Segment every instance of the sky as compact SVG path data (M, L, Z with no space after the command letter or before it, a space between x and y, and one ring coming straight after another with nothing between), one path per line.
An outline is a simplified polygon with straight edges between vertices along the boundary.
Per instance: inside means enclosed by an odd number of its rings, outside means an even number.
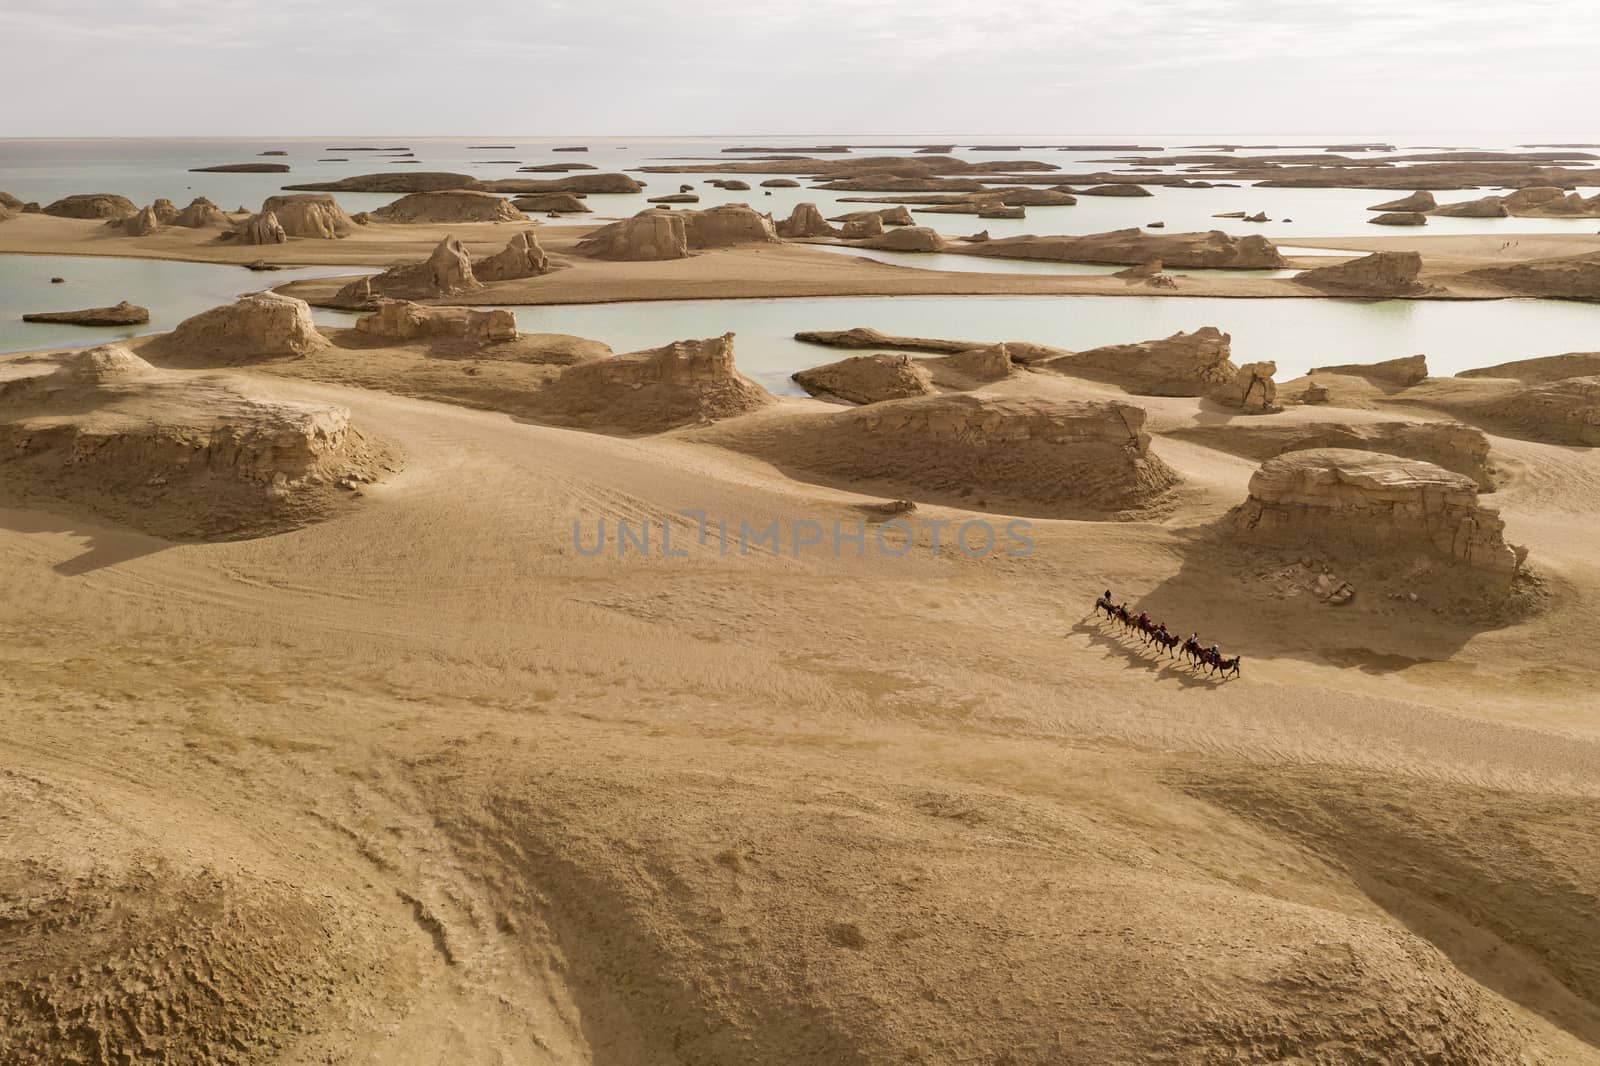
M700 0L675 7L636 0L274 0L3 0L0 9L0 137L72 136L571 135L826 135L1271 133L1351 136L1397 130L1567 132L1600 127L1586 103L1600 98L1600 5L1590 0L1528 0L1490 5L1477 0L1020 0L982 5L954 0Z

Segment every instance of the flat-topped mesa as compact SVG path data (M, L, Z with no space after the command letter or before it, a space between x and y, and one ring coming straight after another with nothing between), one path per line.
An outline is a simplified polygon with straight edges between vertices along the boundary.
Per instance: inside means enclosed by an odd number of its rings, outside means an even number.
M282 186L287 191L355 192L372 193L407 193L451 189L481 189L482 185L479 180L469 175L445 172L388 172L353 176L334 181L305 183Z
M771 218L743 204L725 204L701 211L687 211L678 213L684 219L688 248L695 250L723 248L755 243L777 243L779 239Z
M288 236L312 239L339 239L347 236L355 230L356 224L330 195L271 196L264 201L260 215L273 214Z
M116 194L94 193L90 194L73 194L59 199L42 208L43 214L67 218L90 219L110 219L126 217L138 213L139 207L126 197Z
M1368 553L1423 549L1480 572L1508 578L1520 568L1526 553L1505 543L1499 511L1478 505L1478 485L1473 479L1427 462L1366 451L1333 448L1288 453L1265 462L1251 478L1248 499L1228 515L1234 532L1250 540L1331 548L1346 546Z
M1475 406L1477 411L1498 424L1515 428L1520 436L1535 440L1590 447L1600 446L1600 376L1566 378L1524 387Z
M54 372L8 382L0 391L0 495L10 505L70 506L154 535L175 538L223 539L279 532L330 516L341 499L340 486L369 481L392 465L383 447L352 428L348 409L327 404L290 402L253 394L253 382L225 376L184 374L159 370L118 344L56 355Z
M1419 295L1427 291L1427 286L1417 280L1423 266L1420 253L1412 251L1379 251L1345 263L1308 270L1297 274L1294 280L1330 293L1355 296L1390 297Z
M890 348L941 353L956 353L983 347L981 343L968 341L888 335L869 327L855 327L840 331L800 331L794 334L795 339L802 342L847 349L874 348Z
M514 235L504 250L472 263L473 273L480 282L490 282L519 279L542 275L551 269L549 259L531 230L524 230Z
M1427 224L1427 216L1419 212L1387 212L1376 216L1367 220L1369 224L1391 226L1422 226Z
M177 213L171 221L172 225L193 229L208 228L229 228L232 224L232 220L206 197L197 197L186 207Z
M1313 374L1319 373L1361 377L1402 387L1408 387L1418 384L1427 379L1428 371L1425 354L1418 354L1367 364L1345 364L1314 368L1309 372Z
M1246 423L1234 421L1193 426L1172 431L1168 434L1260 462L1290 452L1332 448L1370 451L1425 461L1474 479L1482 491L1494 491L1489 462L1490 440L1482 430L1457 422L1416 422L1394 421L1372 422L1299 422L1261 421Z
M1241 370L1231 362L1231 335L1209 325L1190 333L1178 332L1167 338L1129 344L1106 346L1075 353L1046 354L1041 360L1027 359L1031 364L1065 373L1116 381L1135 394L1170 396L1204 396L1234 388Z
M867 249L909 252L939 252L945 250L946 244L943 238L937 231L927 227L914 226L898 228L867 239L861 242L859 246Z
M537 193L515 197L511 202L513 207L520 211L531 213L588 213L592 210L585 204L578 194L567 192Z
M481 290L483 286L476 277L470 255L458 239L446 236L425 261L399 265L377 275L361 278L345 286L334 297L332 303L339 307L362 308L373 306L378 298L426 300Z
M1469 271L1463 276L1469 279L1490 283L1504 289L1526 295L1578 300L1600 300L1600 252L1581 255L1530 260L1504 266L1483 268Z
M1150 450L1150 436L1142 431L1145 411L1124 402L1079 402L1030 397L1002 397L982 392L960 392L885 401L835 413L797 417L753 433L736 422L716 430L713 439L830 482L897 498L930 499L962 507L1036 516L1098 518L1144 511L1159 503L1180 478Z
M423 338L459 339L479 343L491 343L517 339L515 313L504 309L480 310L462 307L432 307L401 300L381 302L376 310L358 319L355 324L356 331L370 337L405 341Z
M805 202L796 205L789 216L776 224L776 231L779 236L788 239L798 239L837 236L838 232L824 218L815 203Z
M916 224L909 208L902 205L882 209L851 212L828 218L830 222L844 223L857 222L875 217L885 226L910 226Z
M473 190L456 189L412 193L370 212L371 218L379 222L410 224L442 224L484 222L522 222L528 220L524 214L503 197L492 193Z
M328 346L328 342L315 327L309 307L304 301L269 291L244 295L234 302L210 309L181 322L171 333L153 339L143 350L167 364L182 366L230 366L263 359L302 358Z
M600 228L583 237L576 245L576 251L580 254L599 259L623 261L654 261L687 258L689 254L684 213L652 210L646 210L632 217Z
M1459 378L1507 378L1530 384L1539 384L1577 377L1600 376L1600 352L1575 352L1552 356L1531 358L1461 371L1454 375Z
M1424 212L1432 210L1438 206L1432 192L1419 190L1405 197L1370 206L1367 210L1377 212Z
M856 356L793 373L792 379L812 395L830 397L856 404L868 404L929 394L935 391L930 370L920 361L904 353L876 353L870 355Z
M148 309L124 300L113 306L69 311L30 313L22 315L23 322L67 324L87 326L122 326L146 324L150 321L150 313Z
M1274 244L1259 234L1239 237L1217 230L1200 233L1151 234L1135 228L1082 236L1017 236L971 244L961 250L966 254L998 257L1126 265L1137 265L1159 257L1167 268L1275 269L1286 265Z
M742 204L728 204L701 211L677 211L649 209L629 218L593 231L578 242L577 252L594 258L637 261L686 258L690 251L723 248L754 243L775 243L780 240L771 218Z
M738 372L734 359L733 333L714 338L679 341L657 348L571 366L537 393L533 401L544 417L557 423L625 433L652 433L746 413L776 402L770 393Z
M1510 212L1501 197L1492 195L1474 200L1439 205L1426 213L1440 217L1489 218L1509 217Z
M628 175L620 173L587 173L583 174L570 174L554 179L528 179L510 178L479 181L469 187L497 193L530 194L566 192L576 194L632 194L642 191L644 185Z

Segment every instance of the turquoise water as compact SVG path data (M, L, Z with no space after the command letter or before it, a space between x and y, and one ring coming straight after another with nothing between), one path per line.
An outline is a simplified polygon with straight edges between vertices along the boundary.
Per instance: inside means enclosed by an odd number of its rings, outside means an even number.
M1155 338L1212 324L1232 334L1235 361L1275 360L1280 381L1296 376L1317 365L1379 361L1423 352L1437 377L1508 360L1594 349L1600 339L1600 306L1556 301L1367 301L1320 299L1240 299L1119 296L913 297L908 296L659 302L512 308L523 331L567 333L601 340L622 353L680 340L736 332L736 359L742 371L774 391L796 392L788 378L794 371L838 359L848 353L793 341L794 332L870 326L887 333L962 339L977 341L1024 340L1076 350ZM319 322L348 324L350 316L321 312Z
M95 345L150 332L169 330L187 317L250 292L293 280L367 272L363 268L325 267L254 273L241 267L194 263L73 256L34 256L0 255L0 352ZM84 327L20 322L23 313L70 310L114 305L123 299L150 309L151 323L136 327ZM51 277L65 278L62 284L51 284Z
M415 170L461 172L483 178L560 176L549 174L518 174L516 165L492 164L489 159L515 159L528 166L554 162L586 162L603 171L633 170L641 166L708 158L721 162L747 158L721 149L753 143L750 139L594 139L587 153L553 153L562 140L491 137L465 139L85 140L0 140L0 188L26 200L48 201L70 193L115 191L143 204L164 196L181 205L202 194L225 208L255 207L286 184L330 180L362 173ZM1399 192L1338 189L1152 189L1152 198L1082 197L1076 206L1031 207L1025 220L985 220L949 214L917 214L918 222L954 236L986 228L994 236L1091 233L1164 221L1169 232L1218 228L1235 234L1262 233L1277 240L1393 233L1367 224L1367 205L1394 198ZM642 194L589 196L593 220L629 215L644 208L646 198L691 183L701 195L700 207L746 202L782 218L799 202L815 201L827 216L871 206L843 203L841 198L882 195L805 189L760 190L762 174L742 175L754 188L748 192L725 192L706 185L704 175L638 175L650 185ZM1423 232L1431 234L1564 232L1595 233L1600 220L1480 219L1433 218ZM972 160L1024 158L1055 163L1062 183L1097 170L1119 169L1103 160L1122 153L1036 150L998 154L959 150L953 154ZM191 174L190 167L241 162L288 163L290 174ZM400 164L375 152L328 152L328 147L403 147L414 150L417 166ZM390 195L338 194L348 211L368 210L394 200ZM1262 225L1211 217L1232 211L1266 212L1274 221ZM887 137L908 147L857 150L854 155L898 154L931 140ZM1203 138L1127 138L1128 143L1179 146L1205 142ZM1438 195L1443 203L1483 195L1469 190ZM472 150L472 144L510 144L513 149ZM260 157L267 150L286 150L285 157ZM1506 149L1516 141L1477 146ZM1389 138L1401 146L1420 142ZM323 162L324 157L342 157L345 162Z

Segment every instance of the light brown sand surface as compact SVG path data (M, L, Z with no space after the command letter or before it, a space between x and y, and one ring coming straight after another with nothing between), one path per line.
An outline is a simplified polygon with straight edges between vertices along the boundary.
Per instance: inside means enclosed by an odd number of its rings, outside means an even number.
M920 503L917 547L900 557L823 550L723 552L686 509L717 523L884 523L881 500L835 478L798 477L735 431L838 411L817 400L785 400L713 426L631 437L557 428L412 384L429 356L389 350L356 371L349 351L233 370L285 399L338 405L405 457L336 518L276 536L216 543L161 540L44 509L0 510L0 1060L300 1063L1260 1063L1578 1063L1600 1061L1600 975L1595 963L1600 753L1594 512L1600 505L1600 454L1496 436L1497 507L1532 562L1543 599L1505 618L1447 612L1431 586L1331 548L1267 553L1228 540L1216 523L1244 497L1255 462L1163 432L1242 421L1203 399L1140 397L1054 374L1020 373L978 394L1066 401L1132 399L1148 410L1153 452L1182 479L1165 511L1137 522L1033 519L1027 556L933 554L928 521L1004 520L1003 508ZM1222 683L1158 658L1089 616L1090 601L1104 589L1246 657L1242 678ZM670 522L674 556L617 553L616 520ZM1361 594L1341 609L1295 591L1323 564L1360 576ZM1285 421L1441 416L1378 395L1371 410L1290 407ZM613 528L602 555L586 557L601 518Z

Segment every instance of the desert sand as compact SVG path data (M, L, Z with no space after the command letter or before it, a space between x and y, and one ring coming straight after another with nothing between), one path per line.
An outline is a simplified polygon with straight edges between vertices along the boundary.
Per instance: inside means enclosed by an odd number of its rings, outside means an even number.
M1226 335L1129 340L1121 375L1112 354L945 347L898 369L928 389L857 406L770 396L732 368L733 338L704 338L624 357L580 338L506 334L488 314L394 304L350 331L318 332L295 301L256 296L95 357L30 354L0 360L0 430L39 441L39 421L121 443L109 471L40 480L49 453L0 458L4 734L0 738L0 1057L9 1062L466 1063L1582 1063L1600 1047L1600 974L1594 962L1600 780L1592 513L1600 504L1600 452L1459 423L1560 371L1423 381L1352 366L1319 373L1320 403L1281 382L1272 414L1227 406ZM1149 650L1090 611L1108 585L1118 599L1243 658L1241 677L1224 681ZM248 410L274 427L236 484L263 525L220 527L203 485L233 467L209 441ZM1188 366L1205 377L1188 390L1151 384ZM774 244L760 253L802 263L806 251Z
M1282 382L1273 363L1234 363L1226 323L1075 352L1014 339L820 334L805 398L775 396L739 372L731 333L622 353L582 336L522 333L502 305L742 297L1023 293L1403 299L1600 298L1600 235L1296 237L1349 256L1284 256L1265 238L1139 231L950 242L898 205L851 216L674 207L616 219L579 195L638 183L606 173L492 181L424 172L365 176L241 212L91 194L3 218L0 252L383 268L381 275L292 283L117 346L0 356L0 362L0 1063L711 1064L1556 1064L1600 1062L1600 685L1600 561L1600 353L1517 360L1451 379L1429 377L1425 357L1328 367ZM1069 192L1048 162L854 158L647 166L658 173L806 174L840 187L980 214L1163 185L1168 175L1075 175ZM1500 179L1530 188L1523 209L1573 212L1574 150L1442 162L1419 155L1384 176L1339 149L1292 180L1424 191ZM1107 588L1114 600L1242 661L1229 678L1160 651L1092 609ZM919 270L818 250L813 243L994 257L996 273ZM1004 274L1005 257L1124 264L1105 275ZM1208 177L1270 180L1272 159L1195 156ZM390 208L350 216L336 195L353 188L395 193ZM366 311L351 329L318 329L305 302ZM496 192L539 212L596 208L581 224L526 219ZM1219 266L1294 268L1298 278L1187 271Z

